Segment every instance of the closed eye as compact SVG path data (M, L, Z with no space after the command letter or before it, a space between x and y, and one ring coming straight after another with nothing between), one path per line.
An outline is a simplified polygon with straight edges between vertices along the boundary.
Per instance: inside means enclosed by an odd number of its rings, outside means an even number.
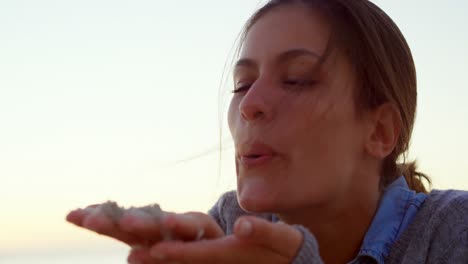
M245 84L247 85L243 85L238 87L233 90L232 89L232 93L238 93L246 91L249 89L250 89L251 85L252 84Z
M298 78L299 79L285 79L287 80L283 81L283 84L289 87L297 87L295 88L307 87L312 86L318 82L306 79L302 79ZM230 92L234 93L238 93L245 92L251 88L252 84L244 84L246 85L241 85Z
M282 83L288 86L301 86L299 87L306 86L311 86L315 84L316 82L317 81L313 81L305 79L287 79Z

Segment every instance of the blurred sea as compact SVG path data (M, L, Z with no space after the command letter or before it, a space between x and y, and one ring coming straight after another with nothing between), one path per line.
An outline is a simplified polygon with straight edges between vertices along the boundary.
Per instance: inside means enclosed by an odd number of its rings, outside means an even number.
M101 252L95 251L81 251L73 252L69 251L65 252L43 252L19 254L18 253L12 254L0 255L0 264L127 264L126 260L128 251L124 250L117 250L113 251L105 250Z

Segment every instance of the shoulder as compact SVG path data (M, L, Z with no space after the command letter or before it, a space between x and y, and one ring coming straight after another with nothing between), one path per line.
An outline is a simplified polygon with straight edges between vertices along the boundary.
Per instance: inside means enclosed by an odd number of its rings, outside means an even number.
M452 190L447 190L443 191L439 190L433 190L426 199L419 213L424 218L432 223L439 225L443 225L446 224L454 228L458 227L467 229L468 225L468 191Z
M416 263L420 261L429 261L426 263L447 263L446 260L455 256L465 258L465 252L468 245L468 192L455 190L433 190L427 197L410 225L396 243L392 249L393 255L398 259L397 263Z
M434 190L429 193L426 201L429 203L429 206L434 206L439 209L449 209L453 207L460 208L468 208L467 201L468 203L468 191L456 190Z
M232 220L230 219L235 219L241 215L246 214L240 207L237 201L237 196L235 191L230 191L223 194L209 211L208 214L215 218L223 229L225 229L226 224Z
M446 237L450 240L450 236L456 236L468 229L468 191L448 190L443 191L439 190L433 190L426 199L417 216L418 224L426 226L426 229L432 230L433 234L442 237Z
M251 215L272 221L273 216L272 214L264 213L251 213L246 211L242 209L238 202L237 197L236 191L230 191L223 194L209 211L208 214L213 217L227 235L232 233L233 226L237 218L244 215Z

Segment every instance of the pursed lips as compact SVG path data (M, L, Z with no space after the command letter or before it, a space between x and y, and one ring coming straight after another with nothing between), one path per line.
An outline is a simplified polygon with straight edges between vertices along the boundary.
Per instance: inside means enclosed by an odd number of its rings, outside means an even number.
M259 141L255 141L251 143L243 145L239 152L238 158L241 164L246 168L252 168L261 166L266 164L272 160L278 154L273 149L273 148Z

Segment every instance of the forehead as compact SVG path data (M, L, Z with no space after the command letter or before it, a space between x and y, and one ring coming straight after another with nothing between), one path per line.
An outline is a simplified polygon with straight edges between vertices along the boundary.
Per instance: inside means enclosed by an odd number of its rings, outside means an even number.
M247 58L255 60L265 60L272 59L275 55L291 49L306 49L320 55L324 54L330 33L329 26L320 14L306 7L299 5L292 5L277 8L269 11L256 21L247 33L242 48L240 58Z

